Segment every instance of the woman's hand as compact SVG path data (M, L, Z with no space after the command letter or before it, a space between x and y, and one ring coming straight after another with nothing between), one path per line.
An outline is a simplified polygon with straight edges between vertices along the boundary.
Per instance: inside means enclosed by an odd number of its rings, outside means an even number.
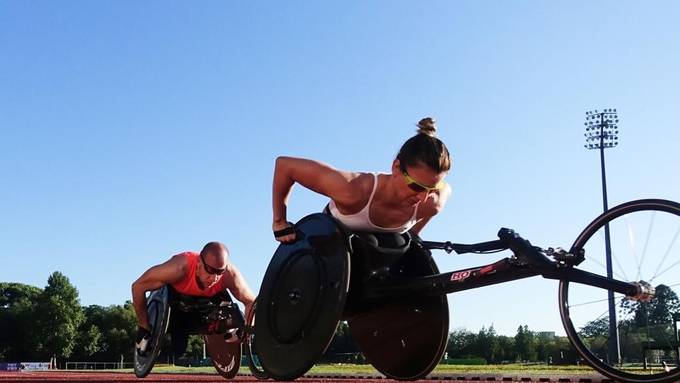
M296 241L296 234L293 225L289 222L283 221L285 222L274 222L272 227L274 234L276 240L283 243L290 243Z

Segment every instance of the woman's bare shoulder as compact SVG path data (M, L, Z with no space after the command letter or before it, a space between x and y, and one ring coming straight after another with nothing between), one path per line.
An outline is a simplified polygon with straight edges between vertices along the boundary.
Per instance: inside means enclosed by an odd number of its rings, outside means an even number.
M343 172L348 181L347 187L334 201L342 211L351 211L356 210L357 207L362 208L367 203L373 188L376 177L372 173L366 172Z

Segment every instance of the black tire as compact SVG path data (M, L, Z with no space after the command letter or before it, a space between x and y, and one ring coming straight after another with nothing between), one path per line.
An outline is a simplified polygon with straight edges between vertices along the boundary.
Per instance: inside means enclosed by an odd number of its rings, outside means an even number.
M655 198L628 202L607 210L586 227L573 244L570 252L574 254L582 248L585 252L585 260L577 268L607 276L605 250L604 232L609 231L613 275L615 279L631 282L646 281L655 288L655 294L649 302L627 299L623 295L599 288L561 280L559 288L559 304L562 321L568 337L578 353L592 366L603 374L618 381L634 383L651 382L676 382L680 380L680 362L677 325L680 320L680 222L680 203ZM613 299L616 314L615 331L610 331L609 306L610 295ZM618 352L610 334L615 334L618 341ZM636 232L637 224L642 224L644 230ZM641 234L641 241L636 244L636 234Z
M133 358L135 375L139 378L145 378L151 371L160 352L164 337L167 331L170 319L169 290L167 285L159 289L152 291L147 300L147 313L149 322L152 327L150 344L146 353L142 356L135 348Z
M255 312L257 301L256 299L251 310L246 319L246 325L244 331L244 335L243 350L247 360L249 369L254 377L260 380L265 380L270 378L270 377L261 366L259 360L256 349L254 347L254 340Z
M327 214L317 213L306 216L295 224L298 241L291 243L280 244L270 262L260 288L258 298L260 302L256 310L256 321L254 347L257 351L262 368L274 379L288 381L293 380L305 374L323 354L330 344L343 313L350 279L350 254L346 238L335 220Z

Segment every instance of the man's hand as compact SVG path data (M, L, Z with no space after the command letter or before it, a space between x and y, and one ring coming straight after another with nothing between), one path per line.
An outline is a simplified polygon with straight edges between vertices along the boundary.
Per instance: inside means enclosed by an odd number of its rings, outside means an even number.
M151 339L151 332L147 329L143 327L138 326L136 338L136 348L140 354L145 354L149 346Z

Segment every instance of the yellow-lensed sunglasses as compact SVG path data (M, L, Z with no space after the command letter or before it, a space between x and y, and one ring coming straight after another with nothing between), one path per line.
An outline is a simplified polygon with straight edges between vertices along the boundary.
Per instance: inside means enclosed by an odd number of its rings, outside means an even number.
M403 175L407 186L412 190L419 193L425 191L430 192L440 190L444 187L444 180L439 181L436 185L432 186L427 186L420 183L414 179L404 170L401 171Z

